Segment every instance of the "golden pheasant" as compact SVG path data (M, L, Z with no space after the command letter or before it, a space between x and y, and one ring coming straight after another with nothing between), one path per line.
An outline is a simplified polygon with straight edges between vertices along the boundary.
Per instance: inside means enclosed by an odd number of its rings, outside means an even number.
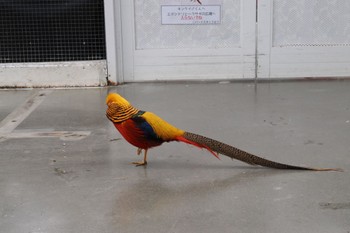
M115 126L122 136L131 144L138 148L137 152L138 156L144 149L144 156L143 161L132 163L138 166L147 165L147 155L148 149L158 146L165 142L177 141L186 143L201 148L206 149L216 157L220 154L242 161L251 165L258 165L271 168L282 169L307 170L322 171L338 171L342 169L322 168L315 168L295 166L271 161L254 155L213 139L179 129L173 126L153 113L145 111L139 110L131 105L128 101L118 94L112 93L107 96L106 101L107 106L106 115L109 120L112 121Z

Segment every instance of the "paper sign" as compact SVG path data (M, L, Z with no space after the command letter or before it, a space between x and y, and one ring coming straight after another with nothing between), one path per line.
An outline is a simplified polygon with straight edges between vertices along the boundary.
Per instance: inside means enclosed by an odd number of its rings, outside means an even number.
M161 6L162 20L162 25L202 25L221 24L221 6L219 5L196 6L190 5L178 5L180 6L168 5Z

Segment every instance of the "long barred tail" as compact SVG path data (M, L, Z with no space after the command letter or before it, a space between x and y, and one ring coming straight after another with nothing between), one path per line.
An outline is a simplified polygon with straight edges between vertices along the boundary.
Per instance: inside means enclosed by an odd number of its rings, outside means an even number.
M218 154L222 154L227 156L233 159L236 159L251 165L258 165L271 168L282 169L302 170L323 171L342 171L342 169L322 168L314 168L295 166L276 162L262 158L241 150L232 146L226 144L200 135L188 132L185 132L183 136L177 138L177 140L193 145L197 147L206 149L218 158Z

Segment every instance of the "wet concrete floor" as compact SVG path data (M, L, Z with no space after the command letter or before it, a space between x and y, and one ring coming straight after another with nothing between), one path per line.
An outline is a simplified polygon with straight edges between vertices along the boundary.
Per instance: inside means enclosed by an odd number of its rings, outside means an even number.
M0 233L34 233L119 232L123 233L158 232L178 233L189 232L251 233L262 232L349 233L350 227L350 81L345 81L320 82L292 82L270 83L224 83L129 84L116 87L89 89L62 89L0 90ZM140 109L151 111L180 128L216 139L269 159L290 164L319 167L342 167L345 172L320 172L286 171L251 166L222 156L220 161L205 151L180 143L166 143L149 151L148 167L135 167L129 163L142 159L136 155L136 149L125 141L105 116L105 97L110 92L118 92Z

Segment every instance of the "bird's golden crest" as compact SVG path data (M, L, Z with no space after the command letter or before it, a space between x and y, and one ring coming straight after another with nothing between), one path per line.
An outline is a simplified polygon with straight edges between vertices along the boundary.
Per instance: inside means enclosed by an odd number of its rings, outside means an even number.
M118 94L116 93L110 93L106 98L106 104L108 105L112 103L114 103L119 106L122 107L126 107L131 105L128 101Z
M130 118L139 111L139 110L133 107L128 101L118 94L116 93L112 93L108 95L106 99L106 103L108 107L106 111L106 115L108 119L115 123L119 123L126 120Z

